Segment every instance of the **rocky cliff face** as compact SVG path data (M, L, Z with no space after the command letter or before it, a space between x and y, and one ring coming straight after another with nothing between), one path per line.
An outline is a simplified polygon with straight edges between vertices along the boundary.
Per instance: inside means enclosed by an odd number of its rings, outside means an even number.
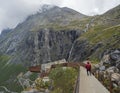
M17 35L12 35L14 36L5 40L7 42L3 42L1 47L1 52L5 53L12 56L12 62L17 63L24 63L33 65L37 64L44 63L61 59L65 58L67 59L73 42L81 35L82 31L78 30L72 30L68 31L64 30L60 31L55 31L52 29L40 29L39 31L35 32L27 32ZM28 61L29 63L26 62Z
M57 60L65 58L66 59L68 59L70 53L69 52L71 49L72 45L77 38L83 33L83 30L78 29L73 26L77 26L75 24L71 26L76 20L81 20L81 18L87 17L71 9L67 8L60 8L55 6L48 9L45 8L44 11L39 12L36 14L28 17L24 22L20 24L8 34L2 38L1 37L0 44L0 50L1 54L5 54L10 56L11 58L10 62L12 63L28 65L35 65L48 62Z
M111 50L109 52L109 50L105 52L105 53L100 62L100 63L95 65L94 68L95 73L98 72L100 73L98 74L102 76L100 77L104 79L102 79L100 79L104 82L107 78L109 82L110 78L111 80L112 90L116 92L114 93L118 93L119 90L120 92L119 86L120 88L120 50L118 49L115 49ZM106 86L108 86L111 84L107 83L110 84ZM103 83L104 85L106 84L104 83ZM113 89L118 89L116 90Z
M74 30L68 31L56 31L48 29L41 29L40 31L36 32L31 32L31 34L29 33L30 34L23 43L19 46L17 51L17 53L18 51L21 56L17 56L20 57L19 59L23 59L23 62L26 60L32 63L30 64L32 65L37 65L35 64L45 63L61 59L66 58L66 60L69 54L69 52L71 48L72 44L75 40L81 33L82 32ZM18 60L18 58L17 58L15 62ZM22 60L20 61L21 62Z

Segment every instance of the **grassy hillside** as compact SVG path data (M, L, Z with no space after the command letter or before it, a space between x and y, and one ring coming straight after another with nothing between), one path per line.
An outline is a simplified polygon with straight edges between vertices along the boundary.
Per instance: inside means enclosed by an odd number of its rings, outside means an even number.
M110 28L104 28L104 26L102 27L97 26L93 28L91 28L93 29L83 34L82 37L79 38L86 38L91 44L95 44L99 42L102 42L103 44L110 43L111 47L115 42L118 43L112 48L118 48L119 46L118 47L119 43L116 42L120 42L119 41L120 36L119 38L120 34L120 25L116 25L118 26L108 27Z
M97 57L101 58L100 57L105 51L113 49L119 49L120 47L120 40L119 42L120 38L120 15L119 17L120 13L120 5L118 5L118 6L108 11L104 14L99 16L96 16L94 17L94 21L92 22L90 27L87 32L82 35L83 36L78 39L83 40L85 40L89 42L89 45L88 46L92 47L89 49L90 51L94 49L94 54L93 51L91 57L94 58L99 58Z
M86 28L86 24L88 24L92 18L93 17L85 17L81 19L71 19L71 21L66 24L64 24L61 22L58 21L60 20L56 20L56 22L52 23L52 22L48 24L44 25L38 25L30 29L32 30L29 31L39 31L40 29L49 28L47 29L52 29L56 31L65 30L74 30L72 29L84 30Z
M96 59L103 53L105 52L103 51L114 49L116 49L120 48L120 40L119 42L120 38L120 25L119 25L108 27L100 25L99 26L95 26L91 28L88 32L84 33L79 39L80 40L86 40L90 43L88 44L91 45L94 50L95 46L99 47L98 49L97 47L97 51L96 49L95 51L91 56L92 59Z
M14 91L21 91L22 89L22 88L18 82L17 79L17 75L21 72L27 71L26 70L26 68L21 65L10 64L6 64L10 58L9 56L4 55L0 55L0 86L4 86L8 88L9 90ZM0 88L1 91L3 89L1 88Z

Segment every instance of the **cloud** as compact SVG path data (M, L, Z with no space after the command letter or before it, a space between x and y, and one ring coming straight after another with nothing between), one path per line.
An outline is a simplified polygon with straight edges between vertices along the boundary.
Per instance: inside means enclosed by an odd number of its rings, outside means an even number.
M49 4L56 5L62 7L68 7L80 12L87 15L100 14L101 14L110 9L111 8L112 8L118 5L119 3L120 5L120 0L0 0L0 32L3 29L10 27L8 28L14 28L18 23L23 21L27 16L34 13L39 10L41 4Z
M62 6L67 6L76 10L84 14L89 15L97 14L101 14L114 7L120 4L120 0L64 0L64 2Z
M33 3L32 1L31 3L27 2L24 0L9 0L11 1L7 0L3 0L5 1L0 1L1 2L0 5L0 15L1 13L0 18L1 22L0 23L0 29L3 29L9 27L15 27L18 23L22 21L29 15L33 13L38 10L39 6L40 5L35 2Z

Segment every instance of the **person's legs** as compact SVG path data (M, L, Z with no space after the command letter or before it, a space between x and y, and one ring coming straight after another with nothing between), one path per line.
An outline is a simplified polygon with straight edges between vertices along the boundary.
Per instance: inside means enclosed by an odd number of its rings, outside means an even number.
M86 69L88 77L90 74L91 76L91 70L87 69Z
M89 70L87 70L87 75L89 75Z
M91 75L91 70L89 70L89 74Z

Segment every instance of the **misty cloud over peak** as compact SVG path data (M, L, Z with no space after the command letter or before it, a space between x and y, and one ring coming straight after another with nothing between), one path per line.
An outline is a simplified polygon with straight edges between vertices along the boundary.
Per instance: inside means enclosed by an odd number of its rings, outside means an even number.
M14 28L16 25L24 20L25 20L26 17L37 12L40 9L41 5L45 4L49 4L58 6L63 7L68 7L73 9L83 14L90 15L101 14L114 7L120 4L120 0L0 0L0 31L6 28Z

